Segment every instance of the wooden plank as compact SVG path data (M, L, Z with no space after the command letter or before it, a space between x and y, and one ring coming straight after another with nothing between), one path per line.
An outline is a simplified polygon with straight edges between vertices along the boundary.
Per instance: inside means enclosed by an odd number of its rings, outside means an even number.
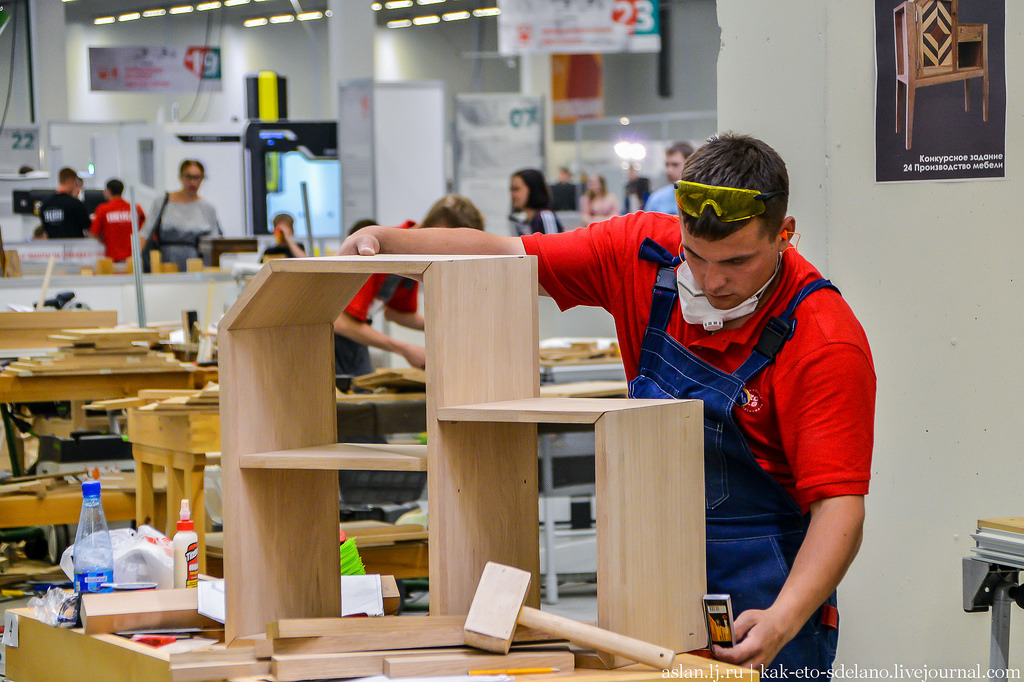
M218 413L191 410L186 412L163 412L147 411L139 408L128 410L127 438L132 443L174 451L193 453L201 453L221 451L221 421Z
M429 567L429 551L427 542L419 541L406 541L399 543L389 544L381 546L359 546L360 556L368 572L389 574L401 579L428 577Z
M539 525L536 427L528 424L459 424L438 422L439 409L451 405L528 398L538 395L539 380L536 259L515 257L493 260L470 260L431 264L424 276L427 363L428 491L430 503L429 551L432 613L443 615L468 613L476 583L487 560L501 561L539 575L539 546L534 530ZM534 584L526 603L539 605L539 584ZM510 342L510 329L520 336Z
M649 399L579 398L530 398L526 399L462 405L440 408L437 413L440 421L477 422L534 423L594 423L603 415L610 412L639 410L646 407L662 405L674 401Z
M81 610L83 627L86 634L100 634L149 628L213 627L219 624L198 613L198 591L194 589L172 589L131 592L118 592L83 595Z
M1017 533L1024 533L1024 517L1011 517L1007 518L978 519L978 528L985 528L1005 531Z
M4 495L0 500L0 528L44 525L69 524L77 523L81 512L82 498L80 489L72 487L49 492L43 500L32 494L20 494ZM104 481L101 499L107 521L135 521L136 511L135 495L131 492L109 489ZM162 499L164 493L161 491L158 496Z
M170 678L172 682L202 682L212 680L233 680L241 676L256 676L260 679L266 679L259 677L269 675L271 670L271 662L267 660L250 660L252 661L195 663L170 666Z
M629 384L625 381L582 381L559 384L541 385L540 390L540 398L547 398L560 397L567 398L626 397Z
M395 657L403 654L395 651L365 651L361 652L318 654L282 654L273 656L271 670L276 682L293 682L304 680L334 679L340 677L351 677L383 674L384 658ZM435 653L450 653L451 649L408 650L408 655L416 655L428 652Z
M332 618L280 620L267 626L268 637L272 637L273 654L298 654L331 653L463 646L465 642L463 630L465 616L385 616L376 618Z
M506 655L471 653L431 654L403 656L385 659L383 673L392 679L405 677L447 675L466 675L472 671L541 668L552 668L560 673L574 670L574 654L568 650L558 651L533 650L511 652Z
M222 325L219 340L220 345L223 496L233 501L224 508L224 571L226 582L226 641L264 631L266 623L280 618L337 616L340 608L338 541L337 475L332 471L241 470L240 456L263 451L300 448L336 442L337 424L334 391L333 335L330 321L313 326L277 327L232 330ZM281 538L303 539L303 551L282 551Z
M80 376L51 376L17 377L0 375L0 402L41 402L59 400L92 400L135 396L141 388L162 386L170 388L186 388L193 382L188 371L163 371L159 372L87 373Z
M706 645L706 634L701 611L701 597L706 591L704 501L703 408L701 401L664 401L643 409L612 411L602 416L595 426L596 508L598 592L598 625L613 632L671 648L675 652L695 650ZM629 664L624 658L601 655L613 667Z
M426 454L426 446L413 445L403 446L395 446L395 451L368 448L355 444L344 444L340 443L283 451L278 451L248 454L239 458L239 467L247 469L279 469L298 470L303 469L328 470L423 471L427 471Z
M171 680L167 655L153 648L111 635L88 636L79 629L75 630L50 627L35 619L30 608L14 610L19 622L19 646L6 648L6 677L19 682L51 682L55 680L74 680L82 682L134 682L140 680L163 682Z

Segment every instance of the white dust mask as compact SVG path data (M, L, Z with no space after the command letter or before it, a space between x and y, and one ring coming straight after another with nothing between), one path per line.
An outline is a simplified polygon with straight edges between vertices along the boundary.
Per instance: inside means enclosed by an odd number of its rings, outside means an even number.
M727 309L715 308L696 284L688 263L684 260L677 270L677 286L682 314L685 321L691 324L701 324L706 331L719 331L726 322L743 317L755 311L760 297L775 278L780 268L782 258L780 254L773 274L760 289L749 298L733 308Z

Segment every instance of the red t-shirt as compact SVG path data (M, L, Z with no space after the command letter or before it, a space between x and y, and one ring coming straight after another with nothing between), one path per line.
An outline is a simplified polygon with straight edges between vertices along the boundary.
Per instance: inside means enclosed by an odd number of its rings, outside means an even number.
M375 274L370 276L368 280L356 294L345 309L346 313L363 322L368 322L374 300L387 278L388 274ZM384 304L396 311L414 313L418 308L418 283L413 280L407 280L397 287L392 295ZM402 229L408 229L416 225L415 221L408 220L398 227Z
M130 207L129 203L121 198L116 198L97 206L90 229L90 233L98 238L104 243L106 256L114 261L124 261L131 256L131 228ZM145 215L141 207L136 205L140 229L145 220Z
M796 331L771 364L746 384L752 398L745 406L734 408L734 415L760 465L784 486L806 512L813 501L833 496L867 494L870 476L876 380L866 335L844 299L832 289L812 293L796 308ZM666 214L637 212L566 233L522 236L527 254L539 256L539 282L563 310L578 305L600 306L613 314L627 378L637 376L640 348L649 317L657 266L637 258L641 242L649 236L672 253L679 253L680 229L678 218ZM768 318L781 314L794 294L821 274L793 248L785 252L777 286L770 299L739 328L710 333L683 320L679 306L675 306L666 331L695 354L722 371L733 372L750 355Z

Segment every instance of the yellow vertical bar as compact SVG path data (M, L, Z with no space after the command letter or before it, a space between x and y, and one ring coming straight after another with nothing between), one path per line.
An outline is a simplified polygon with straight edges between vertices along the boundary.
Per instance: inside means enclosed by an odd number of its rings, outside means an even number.
M258 114L260 119L266 121L274 121L278 120L278 76L275 72L269 71L259 71L257 80L258 102Z

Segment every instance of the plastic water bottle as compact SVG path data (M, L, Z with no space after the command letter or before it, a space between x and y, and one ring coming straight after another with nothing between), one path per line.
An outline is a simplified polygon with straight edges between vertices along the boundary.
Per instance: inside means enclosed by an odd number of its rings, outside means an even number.
M73 550L74 579L75 591L80 593L95 592L111 592L112 588L100 588L105 583L113 583L113 560L112 547L108 528L100 500L100 482L96 480L88 480L82 484L83 503Z

